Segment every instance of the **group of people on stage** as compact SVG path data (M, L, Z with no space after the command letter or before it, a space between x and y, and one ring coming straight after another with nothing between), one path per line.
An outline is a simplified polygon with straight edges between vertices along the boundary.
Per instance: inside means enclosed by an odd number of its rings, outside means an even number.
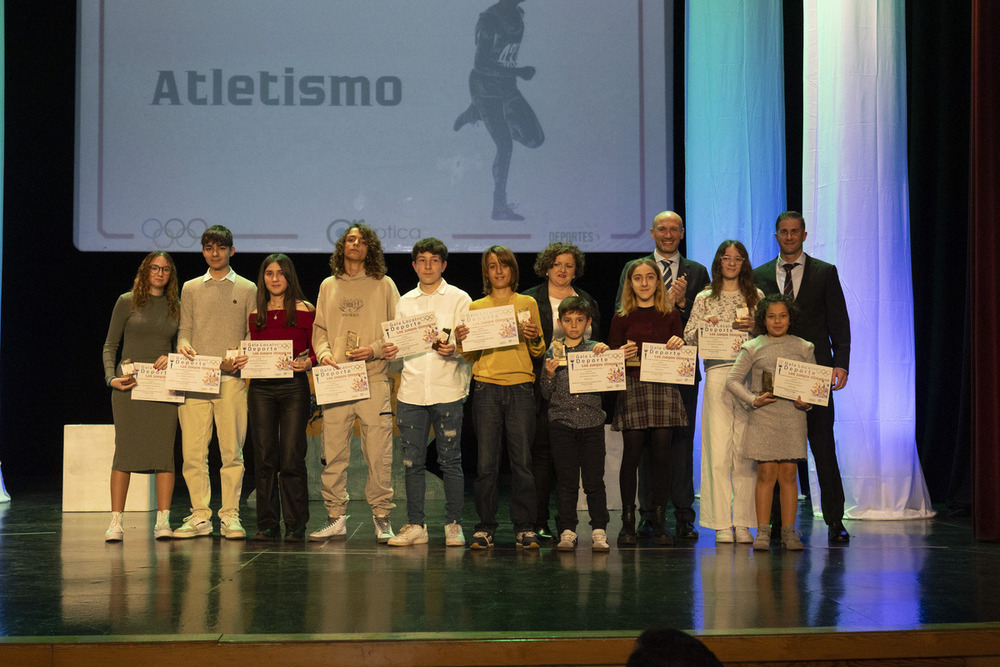
M449 250L438 238L421 239L411 251L417 286L401 296L386 270L381 244L373 230L359 222L338 238L315 306L305 300L292 260L280 252L264 258L255 284L232 271L233 236L224 226L207 228L201 240L208 271L179 288L176 267L167 252L150 252L139 267L133 286L115 305L104 349L105 378L111 392L117 442L111 478L112 519L105 540L123 540L122 516L131 472L156 472L157 496L156 538L190 538L213 533L208 453L214 422L221 460L220 533L226 539L246 538L239 512L243 475L243 443L249 426L254 447L257 540L323 541L347 536L347 471L356 420L367 469L366 495L377 541L399 547L429 542L424 503L428 435L433 428L445 494L445 545L491 549L498 526L498 479L505 445L511 474L510 514L516 546L532 550L548 539L561 551L577 548L577 496L581 479L590 517L592 550L607 552L609 516L604 479L606 414L601 393L572 393L563 358L568 351L595 354L621 349L626 360L626 389L616 393L612 429L622 432L623 446L619 480L623 510L618 547L696 538L693 483L693 429L698 387L641 381L638 363L644 344L659 343L670 349L696 344L701 323L726 324L750 336L735 360L704 359L700 525L716 531L716 543L753 543L753 549L769 549L773 525L785 549L803 548L795 526L798 461L804 459L807 437L815 457L830 540L848 542L843 520L844 498L833 438L833 409L776 397L761 384L778 357L830 366L833 390L846 385L850 340L846 305L835 267L804 254L805 223L800 213L782 212L776 223L779 258L753 270L742 242L726 239L717 250L710 269L679 255L685 224L670 210L653 220L654 253L625 265L607 340L601 343L600 311L593 297L573 284L584 272L585 255L573 244L553 243L539 253L533 269L544 282L520 294L517 258L506 246L492 245L481 255L483 298L476 300L444 279ZM242 380L247 355L228 355L217 395L188 392L182 404L129 399L137 380L122 369L122 361L149 363L163 371L170 353L224 357L245 340L292 341L292 378ZM337 366L354 360L366 363L370 397L323 406L321 491L327 515L325 525L310 533L305 430L311 413L308 371L315 365ZM403 357L395 416L401 438L408 522L395 534L391 522L392 411L388 371L400 348L383 335L382 322L433 312L441 335L431 350ZM468 311L510 305L517 314L517 345L466 351ZM478 460L473 496L479 520L467 540L462 524L464 485L461 456L462 416L471 385ZM174 483L173 446L178 422L182 430L183 473L191 498L190 515L172 529L169 514ZM556 488L556 531L548 529L551 489ZM673 536L665 518L668 501L675 507ZM772 502L777 497L781 517L772 521Z

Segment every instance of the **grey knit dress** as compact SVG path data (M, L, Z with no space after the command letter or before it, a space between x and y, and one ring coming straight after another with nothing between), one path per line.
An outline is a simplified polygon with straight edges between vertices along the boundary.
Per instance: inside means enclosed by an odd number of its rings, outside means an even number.
M176 404L131 400L131 392L111 389L116 448L112 469L125 472L174 471L174 444L178 422ZM120 359L127 358L134 362L153 363L160 356L172 352L179 323L169 315L166 296L150 296L142 308L132 311L132 292L120 296L114 308L103 350L104 369L106 381L120 375Z
M796 408L791 400L778 398L776 402L753 409L752 404L761 389L762 371L767 370L774 374L778 357L815 364L814 345L794 335L785 335L778 338L762 335L745 342L727 378L726 388L751 409L739 455L758 461L792 461L806 458L807 425L806 413Z

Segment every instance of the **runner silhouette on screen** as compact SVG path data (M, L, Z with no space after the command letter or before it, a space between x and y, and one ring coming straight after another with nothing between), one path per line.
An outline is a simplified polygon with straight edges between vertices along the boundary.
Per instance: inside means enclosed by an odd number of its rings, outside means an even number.
M544 133L534 112L517 87L517 78L531 80L535 74L535 68L530 66L517 67L517 56L524 30L523 11L518 5L524 0L501 0L480 14L475 30L476 51L474 65L469 78L469 84L472 104L455 119L454 130L457 131L467 124L482 120L496 146L496 155L493 163L494 193L492 220L524 220L508 206L506 188L514 140L529 148L536 148L544 142Z

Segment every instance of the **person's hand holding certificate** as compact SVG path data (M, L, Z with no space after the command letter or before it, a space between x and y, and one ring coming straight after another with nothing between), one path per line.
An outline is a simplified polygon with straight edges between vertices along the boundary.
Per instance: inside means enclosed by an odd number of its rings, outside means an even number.
M329 365L314 366L312 370L314 380L317 405L324 405L368 398L370 394L366 365L363 361L341 363L336 367Z
M499 348L517 345L519 341L517 323L513 305L508 305L469 311L465 313L463 322L468 328L468 336L464 339L462 350L466 352L487 349Z
M197 355L189 361L183 354L170 353L168 357L168 362L166 380L166 388L172 391L179 391L217 394L220 390L221 374L220 365L222 361L221 357Z
M660 344L644 342L642 346L642 357L640 375L640 381L675 384L693 385L695 381L695 372L697 353L697 346L684 346L674 349L668 348L667 344Z
M570 393L587 393L609 391L622 391L626 390L624 351L620 350L607 350L599 354L592 351L571 352L566 355Z
M428 312L404 318L383 322L382 327L386 342L391 343L397 347L395 358L401 358L425 352L430 351L438 336L438 330L435 312Z
M829 367L778 357L773 382L773 395L793 400L798 399L805 403L823 406L828 406L833 370Z
M241 341L240 353L247 356L248 360L241 370L241 377L245 379L262 378L291 378L294 373L291 367L292 355L292 340L261 340L257 341Z
M134 365L136 385L131 389L131 400L157 401L161 402L184 403L185 397L183 391L172 391L166 388L167 369L157 370L153 364L136 362Z
M750 338L746 332L734 329L730 323L722 324L713 324L705 321L698 329L698 354L702 359L721 360L735 360L741 347Z

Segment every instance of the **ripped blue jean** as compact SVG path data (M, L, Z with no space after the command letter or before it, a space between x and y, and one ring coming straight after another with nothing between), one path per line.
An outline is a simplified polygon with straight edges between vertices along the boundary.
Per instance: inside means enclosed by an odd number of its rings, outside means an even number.
M401 437L406 488L408 524L423 525L425 519L426 463L429 429L433 425L434 429L438 461L442 471L445 496L445 524L455 521L460 523L464 499L464 478L461 461L461 435L463 420L463 400L453 402L422 406L413 405L397 401L396 421Z

